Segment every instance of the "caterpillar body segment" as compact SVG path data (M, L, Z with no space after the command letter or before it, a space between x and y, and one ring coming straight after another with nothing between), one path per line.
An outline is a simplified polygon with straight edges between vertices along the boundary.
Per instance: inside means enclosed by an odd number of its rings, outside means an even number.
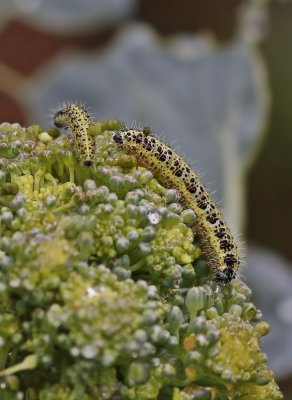
M64 108L56 113L54 116L54 123L56 127L61 128L70 128L73 134L77 152L84 166L88 167L92 166L95 158L96 149L95 138L87 133L89 127L92 122L90 117L85 107L74 104L69 104Z
M218 283L225 284L229 282L234 278L239 267L239 261L238 250L230 231L223 219L221 214L203 185L196 174L192 171L189 165L169 147L156 138L150 135L148 131L144 132L133 130L113 132L113 139L117 146L121 148L126 152L133 155L137 158L139 165L143 166L152 171L156 179L166 186L177 189L185 206L193 210L197 216L195 224L195 228L202 242L203 253L205 253L208 264L215 273L215 278Z

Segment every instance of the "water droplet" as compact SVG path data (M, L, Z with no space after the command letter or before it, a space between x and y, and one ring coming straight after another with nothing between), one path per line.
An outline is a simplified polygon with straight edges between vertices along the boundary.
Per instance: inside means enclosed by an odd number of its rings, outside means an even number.
M87 290L87 293L88 297L93 297L98 295L97 291L91 287L90 286Z
M85 358L90 359L94 358L97 354L97 350L96 346L92 345L87 345L83 347L81 351L82 354Z
M161 220L161 215L157 213L149 213L148 215L148 219L151 223L155 225L159 223Z

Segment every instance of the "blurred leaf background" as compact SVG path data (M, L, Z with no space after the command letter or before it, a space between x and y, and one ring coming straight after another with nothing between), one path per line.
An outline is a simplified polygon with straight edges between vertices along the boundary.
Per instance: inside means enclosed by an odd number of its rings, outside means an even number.
M119 117L129 125L139 127L148 125L168 142L176 147L202 176L203 180L219 203L235 233L239 234L238 241L243 242L246 264L241 273L254 290L255 301L271 325L272 331L262 343L268 355L269 365L276 373L281 388L289 399L292 394L292 266L291 225L292 173L292 46L292 1L238 0L180 0L6 0L0 0L0 120L25 124L38 121L48 128L51 123L49 116L52 109L63 101L77 99L86 103L97 118Z

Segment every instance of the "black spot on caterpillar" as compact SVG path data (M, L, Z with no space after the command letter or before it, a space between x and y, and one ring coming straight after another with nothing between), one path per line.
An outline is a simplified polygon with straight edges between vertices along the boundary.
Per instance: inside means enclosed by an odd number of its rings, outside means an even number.
M195 228L202 241L203 252L211 269L215 272L215 279L218 283L225 284L229 282L234 278L239 265L239 259L237 247L232 237L229 229L223 219L221 214L197 176L191 169L189 165L169 147L156 138L150 135L148 131L127 130L114 132L113 139L117 146L121 148L128 153L134 155L137 159L139 164L152 171L156 179L168 187L172 187L177 189L185 206L193 210L197 216Z
M78 155L82 162L84 166L89 167L93 164L95 156L96 146L94 137L88 135L87 131L89 126L92 122L90 117L87 111L83 106L79 106L75 104L70 104L61 110L55 113L54 118L54 123L56 127L61 128L70 128L73 134L74 134L74 138Z

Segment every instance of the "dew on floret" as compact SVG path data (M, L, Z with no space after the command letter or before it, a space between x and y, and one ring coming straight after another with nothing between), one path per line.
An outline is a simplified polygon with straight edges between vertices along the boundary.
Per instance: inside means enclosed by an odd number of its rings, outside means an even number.
M80 350L79 348L74 346L75 347L71 347L70 352L70 354L74 357L78 357L80 354Z
M139 243L138 248L141 254L141 256L145 256L151 253L151 245L150 247L149 243L141 242L143 243Z
M162 219L161 214L160 214L156 212L151 212L149 213L148 214L148 220L154 225L156 225L160 223L161 219Z
M85 346L81 348L81 353L83 357L87 359L91 359L95 358L98 353L98 350L96 346L92 344L93 345L85 345Z

